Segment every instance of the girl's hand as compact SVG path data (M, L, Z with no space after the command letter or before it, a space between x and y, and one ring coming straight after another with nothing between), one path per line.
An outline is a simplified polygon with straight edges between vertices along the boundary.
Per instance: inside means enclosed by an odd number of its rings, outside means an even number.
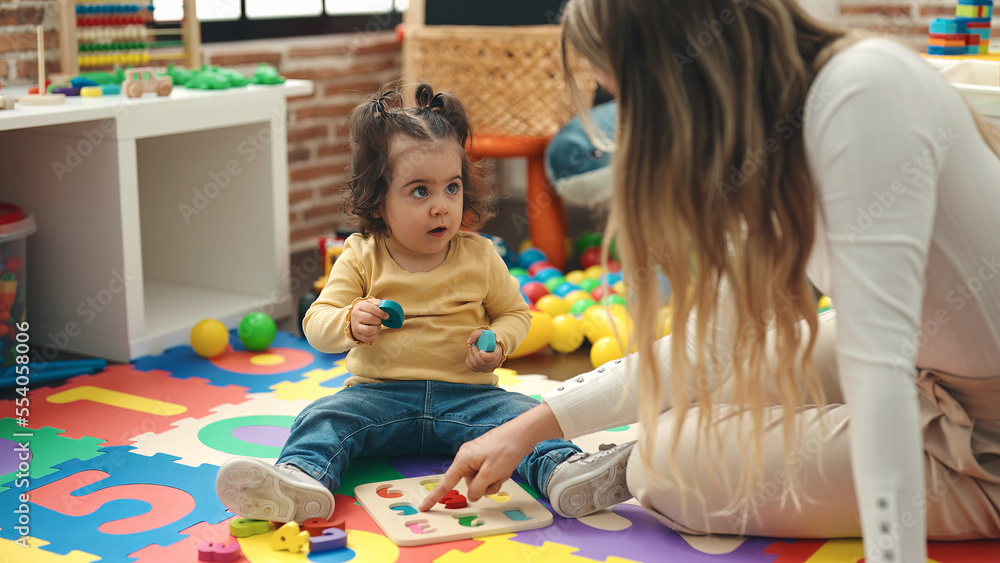
M484 352L477 347L476 343L483 329L478 329L472 332L467 342L469 345L466 361L466 365L471 371L478 372L491 372L499 366L503 359L503 352L502 347L498 342L496 347L493 352Z
M374 342L378 336L381 328L382 319L387 319L389 315L378 307L380 299L370 298L357 302L354 306L351 312L351 331L354 338L358 341L365 344L370 344Z

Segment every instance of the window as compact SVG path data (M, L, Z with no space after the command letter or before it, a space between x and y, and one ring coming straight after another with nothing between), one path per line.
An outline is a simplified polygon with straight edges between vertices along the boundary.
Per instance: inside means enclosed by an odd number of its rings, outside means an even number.
M280 0L198 0L197 5L197 15L201 23L202 39L204 43L214 42L362 31L391 31L402 19L402 13L408 5L408 0ZM154 13L157 20L174 21L181 19L183 12L183 0L156 0Z

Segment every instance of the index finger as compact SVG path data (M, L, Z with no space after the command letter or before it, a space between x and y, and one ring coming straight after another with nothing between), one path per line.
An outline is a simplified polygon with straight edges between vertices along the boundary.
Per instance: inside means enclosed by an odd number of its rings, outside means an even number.
M462 477L456 469L456 465L452 464L435 487L425 498L418 507L419 512L425 512L429 510L446 495L461 481Z

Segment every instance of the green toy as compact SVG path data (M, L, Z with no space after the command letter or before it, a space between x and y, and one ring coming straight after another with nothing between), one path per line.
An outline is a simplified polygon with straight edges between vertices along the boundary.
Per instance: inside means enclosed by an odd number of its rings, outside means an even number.
M265 63L260 63L251 80L253 84L264 85L273 85L282 84L286 81L285 77L280 76L276 68Z
M172 64L169 64L165 73L164 74L171 77L174 86L186 86L191 76L192 72L184 67L178 67Z
M273 319L265 313L259 312L254 312L245 316L240 323L237 332L239 338L244 345L248 350L257 351L265 349L270 345L276 334L276 325Z
M125 78L123 69L117 67L113 72L99 71L94 71L80 74L80 77L88 79L94 82L98 85L121 85L124 81Z

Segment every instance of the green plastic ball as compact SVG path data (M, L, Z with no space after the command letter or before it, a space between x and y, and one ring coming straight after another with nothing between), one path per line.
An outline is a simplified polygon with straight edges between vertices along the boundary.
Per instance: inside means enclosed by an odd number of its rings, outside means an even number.
M588 248L601 246L602 242L602 237L601 233L594 231L588 231L583 233L577 238L576 245L576 251L578 255L582 255Z
M597 304L593 299L584 298L577 301L573 304L570 310L570 314L577 317L582 317L584 312L590 307Z
M244 317L240 323L237 332L240 339L244 346L249 350L257 351L265 349L271 344L276 334L277 329L274 320L265 313L255 312Z

